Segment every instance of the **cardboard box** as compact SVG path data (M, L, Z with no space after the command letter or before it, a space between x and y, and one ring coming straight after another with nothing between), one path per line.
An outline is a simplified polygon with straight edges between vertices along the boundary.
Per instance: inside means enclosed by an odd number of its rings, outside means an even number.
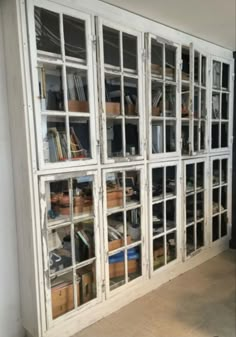
M68 110L71 112L89 112L89 105L87 101L70 100L68 100Z
M92 285L93 275L92 271L89 271L85 273L79 276L81 276L81 300L82 304L83 304L91 300L93 297Z
M135 104L126 104L125 107L125 111L126 115L132 115L130 116L137 115L136 106Z
M121 108L120 103L116 102L106 102L106 113L112 115L120 115L121 113Z
M52 311L52 315L53 319L54 319L68 312L73 309L74 309L74 301L73 288L73 284L71 283L72 284L67 284L60 286L56 286L51 289L51 293ZM80 305L80 292L79 285L78 283L77 290L78 305Z
M119 277L125 275L125 266L124 262L117 262L119 263L115 263L109 264L109 277L112 278ZM128 260L128 274L137 272L138 268L138 261L136 260Z
M123 202L123 190L121 188L117 188L115 189L107 190L107 208L110 208L122 206Z

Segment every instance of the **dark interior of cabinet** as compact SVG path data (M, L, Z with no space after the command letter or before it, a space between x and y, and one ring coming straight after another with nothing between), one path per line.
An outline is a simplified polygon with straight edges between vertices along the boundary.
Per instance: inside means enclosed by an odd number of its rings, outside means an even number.
M189 49L187 48L182 47L182 63L183 61L182 66L182 80L184 80L188 81L189 80L190 72L190 60Z

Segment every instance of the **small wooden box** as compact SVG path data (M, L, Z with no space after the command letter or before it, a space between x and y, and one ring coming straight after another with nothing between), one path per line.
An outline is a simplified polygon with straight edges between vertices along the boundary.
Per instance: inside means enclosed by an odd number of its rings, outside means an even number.
M89 112L89 105L87 101L70 100L68 102L68 110L71 112Z
M120 103L116 102L106 102L106 113L112 115L120 115L121 113L121 108Z
M131 116L137 115L136 105L134 104L126 104L125 107L125 111L126 115Z
M93 296L92 287L92 281L93 275L92 271L89 271L81 275L81 300L83 304L91 300Z
M163 73L163 69L161 65L157 64L151 64L151 72L156 75L162 77Z
M123 246L124 246L124 240L122 239L116 239L118 240L113 240L108 242L108 250L111 251L119 248ZM131 244L131 236L127 236L127 244Z
M125 273L125 265L123 261L121 262L120 262L109 264L109 274L110 278L113 278L123 276ZM137 272L138 268L138 264L137 260L128 260L128 273L133 273Z
M118 207L122 205L123 201L123 190L120 188L115 189L107 190L107 208L109 208Z
M52 314L53 318L54 319L68 312L73 309L74 309L74 301L73 288L73 284L67 284L65 285L60 287L60 286L53 287L51 290ZM78 283L77 290L78 305L80 305L80 292L79 285Z

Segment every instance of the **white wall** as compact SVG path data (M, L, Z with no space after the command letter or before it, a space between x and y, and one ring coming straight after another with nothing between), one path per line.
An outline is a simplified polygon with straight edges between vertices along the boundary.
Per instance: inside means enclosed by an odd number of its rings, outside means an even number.
M1 5L0 8L0 337L20 337L24 335L21 327L19 293L18 264L16 230L15 209L13 183L10 136L7 101L4 59L3 50L2 22L1 11Z

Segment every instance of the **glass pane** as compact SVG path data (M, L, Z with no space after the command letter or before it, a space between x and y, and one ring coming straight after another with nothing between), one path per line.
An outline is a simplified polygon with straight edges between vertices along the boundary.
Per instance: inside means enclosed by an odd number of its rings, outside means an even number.
M223 211L227 209L227 186L222 186L221 191L221 211Z
M219 196L220 190L218 187L217 189L213 189L212 193L213 195L213 201L212 208L213 214L217 214L216 213L220 212L219 205Z
M141 266L142 266L141 246L136 246L138 247L135 247L128 249L127 253L128 261L128 280L129 282L133 280L142 275L142 273Z
M113 29L105 26L103 26L103 31L104 51L104 63L109 65L116 66L120 66L120 35L119 31Z
M213 216L212 223L212 241L217 241L215 240L219 239L219 216L215 216L214 218Z
M68 110L71 112L89 112L89 103L88 90L87 71L74 68L68 68L68 66L66 70L67 74L67 78L68 96Z
M164 207L164 203L162 202L154 205L153 206L153 214L152 218L153 226L153 236L157 235L163 232L164 232L164 213L163 215Z
M90 176L82 176L72 180L73 188L73 214L74 218L78 217L79 216L92 216L93 214L94 209L93 198L93 178Z
M75 237L74 241L75 247L75 255L76 263L79 263L87 260L91 258L95 257L95 248L94 227L94 223L92 219L82 221L74 224L74 232ZM69 245L70 243L70 239L68 243Z
M199 192L201 193L197 193L197 197L196 214L197 220L198 220L204 217L204 192Z
M166 121L166 152L172 152L176 151L176 121Z
M221 214L221 237L225 236L226 234L227 236L227 226L228 224L227 213L223 213L225 214Z
M107 208L122 207L123 205L123 177L122 173L115 173L111 172L106 174L106 179L107 199Z
M85 25L85 21L75 18L69 16L63 15L64 34L65 48L65 55L67 56L74 57L80 59L83 61L87 60L86 59L86 40Z
M88 302L95 298L96 298L96 267L95 263L83 267L76 270L76 274L78 286L77 290L78 300L78 306L83 305L83 304Z
M69 191L68 180L63 180L61 181L57 181L51 182L46 184L46 191L47 213L47 218L48 224L52 224L56 222L58 222L69 221L71 209L70 211L70 204Z
M164 143L163 126L163 121L158 121L160 122L154 121L152 123L152 153L162 153L164 150Z
M214 93L213 91L212 98L212 119L219 119L220 117L220 94L218 93Z
M64 111L64 104L62 74L62 67L57 65L51 64L39 64L38 68L39 84L39 92L41 107L41 111L49 110L58 111Z
M138 171L127 171L125 174L125 182L126 200L126 204L130 205L135 203L139 203L140 201L140 172Z
M122 157L123 155L123 138L122 121L118 119L107 119L107 149L108 157Z
M51 295L52 311L52 315L53 319L55 319L60 316L74 309L74 294L73 277L73 273L71 272L51 279Z
M152 81L152 116L163 116L163 87L162 83L156 82L157 81Z
M157 42L155 39L151 39L151 70L153 75L163 78L163 45Z
M195 51L194 54L194 81L195 83L199 83L200 69L200 57L199 53Z
M173 200L167 200L166 203L166 230L168 231L176 227L176 199L171 199Z
M123 212L118 212L107 217L108 227L108 247L109 251L111 251L119 248L124 246L125 245L124 234L124 216ZM129 236L127 239L127 243L129 244L131 239Z
M164 198L164 169L162 168L154 168L152 171L152 194L153 198L157 199L161 199Z
M166 61L165 68L165 74L166 80L175 81L176 65L176 48L171 46L167 46L166 44L165 49L165 63Z
M165 88L166 92L165 93L165 116L168 117L175 117L176 115L176 86L170 85L166 85Z
M124 96L125 110L125 114L128 116L134 116L139 114L138 107L138 80L136 79L124 77Z
M222 89L228 90L229 88L229 65L224 63L223 64L222 79Z
M195 87L194 90L194 118L199 118L200 116L199 105L200 95L200 91L199 89Z
M59 21L59 14L53 12L48 10L37 7L35 7L35 13L34 11L35 19L35 23L36 39L37 49L42 51L54 53L59 54L61 53L60 32Z
M121 114L121 80L119 76L112 75L106 74L105 77L105 98L106 102L105 104L106 108L106 112L108 115L112 115L116 116Z
M204 86L206 86L206 57L204 56L202 56L201 72L201 84Z
M126 150L126 156L133 156L138 155L140 154L139 143L139 121L137 120L126 119L125 122L125 130Z
M69 119L70 133L70 141L71 155L72 159L80 159L91 158L90 143L90 126L89 119L87 118L82 118L72 117Z
M229 103L229 94L223 93L222 94L221 110L221 118L224 119L228 119L228 115Z
M187 255L191 254L195 249L194 242L194 226L189 226L191 227L187 227L186 232L186 247Z
M206 101L206 91L207 90L203 89L201 91L201 118L204 118L202 119L206 118L207 114Z
M186 223L189 224L193 222L194 222L194 202L195 196L193 195L191 195L186 197Z
M123 38L123 64L124 68L132 69L133 70L137 70L137 37L125 33L122 34Z
M222 123L221 126L221 147L228 147L228 123Z
M189 49L185 48L182 47L182 63L183 61L182 68L182 80L187 81L189 81L189 74L190 64Z
M176 233L174 230L174 232L167 234L166 238L167 256L167 263L168 263L176 259L177 257L177 246Z
M128 235L127 240L127 244L142 240L141 239L141 227L140 208L135 208L137 209L128 210L126 213L127 231Z
M216 61L213 61L213 87L219 89L220 89L220 85L221 85L220 81L221 77L221 63Z
M205 150L205 136L206 124L205 122L201 122L200 125L200 150Z
M219 148L219 123L212 123L212 143L211 141L212 148Z
M213 163L213 172L212 181L213 185L219 185L220 181L220 165L219 167L220 161L218 160L214 160Z
M225 182L226 184L228 180L227 178L228 174L227 173L227 159L222 159L221 163L222 167L221 177L221 181L224 185Z
M195 177L194 168L194 164L188 164L186 167L186 189L187 193L190 192L192 192L194 190L195 182L194 175Z
M197 163L197 188L203 189L204 187L204 163Z
M44 160L47 164L47 162L54 162L63 161L68 158L67 143L66 128L65 121L65 117L51 116L42 116L42 125L43 147Z
M161 237L154 240L153 241L153 269L155 270L164 265L165 263L165 254L164 241L164 237Z
M189 122L183 121L182 122L182 154L186 155L189 154Z
M198 223L197 224L197 248L200 248L204 246L204 223L203 221Z
M182 86L182 102L181 104L182 118L189 118L189 110L190 98L190 94L189 87L187 86Z
M49 257L50 273L52 274L65 269L66 268L70 267L72 264L72 258L71 235L71 230L70 226L64 226L66 227L62 227L55 229L48 230L48 245Z
M170 166L166 167L166 197L169 197L173 195L176 195L176 167L174 166Z
M124 283L125 285L125 271L124 252L122 251L118 253L109 257L109 270L110 286L110 290L114 290L114 289L123 285Z
M199 126L198 122L194 122L194 151L197 152L198 152L199 146Z

